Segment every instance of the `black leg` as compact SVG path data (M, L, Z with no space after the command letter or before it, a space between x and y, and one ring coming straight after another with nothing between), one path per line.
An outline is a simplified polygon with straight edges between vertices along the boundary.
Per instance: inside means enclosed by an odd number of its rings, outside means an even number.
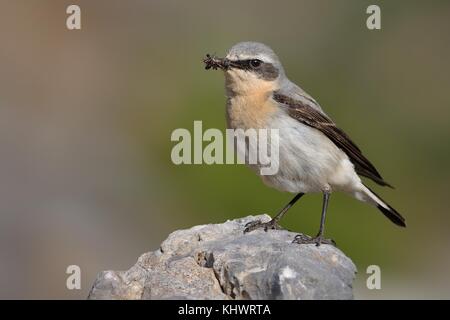
M326 214L327 209L330 195L330 193L326 192L323 195L323 205L322 209L321 220L319 230L317 237L321 237L323 236L324 228L325 224Z
M303 193L298 193L280 212L271 220L273 220L277 222L281 220L281 219L288 210L305 194Z
M336 245L333 239L324 239L323 237L325 226L326 214L329 201L330 193L328 192L324 192L323 197L323 203L319 231L316 237L312 238L306 235L300 234L295 237L293 241L293 243L304 244L316 244L316 246L320 246L322 244L329 244Z
M246 233L263 227L266 232L269 229L283 229L278 224L278 223L288 210L305 194L303 193L299 193L270 221L265 223L264 223L258 220L257 221L253 221L247 224L244 233Z

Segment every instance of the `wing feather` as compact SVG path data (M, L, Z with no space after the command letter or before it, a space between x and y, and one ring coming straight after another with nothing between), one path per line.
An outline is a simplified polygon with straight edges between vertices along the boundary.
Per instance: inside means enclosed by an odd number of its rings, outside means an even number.
M354 166L357 173L362 176L369 178L380 185L393 187L385 181L371 162L364 156L359 148L344 131L337 127L333 121L326 115L319 110L299 101L282 94L275 92L273 96L274 100L288 107L288 114L293 118L304 124L321 131L326 136L338 147L345 152Z

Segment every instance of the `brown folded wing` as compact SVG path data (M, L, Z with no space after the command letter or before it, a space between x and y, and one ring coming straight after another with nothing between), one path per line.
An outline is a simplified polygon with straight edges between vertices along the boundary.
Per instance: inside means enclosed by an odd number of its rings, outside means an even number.
M275 93L273 97L276 101L287 106L289 115L293 118L304 124L316 129L320 131L324 134L338 147L345 152L354 166L357 173L362 176L369 178L380 185L392 187L384 180L376 169L366 157L362 153L358 147L349 137L346 133L336 126L330 118L318 110L306 104L279 93Z

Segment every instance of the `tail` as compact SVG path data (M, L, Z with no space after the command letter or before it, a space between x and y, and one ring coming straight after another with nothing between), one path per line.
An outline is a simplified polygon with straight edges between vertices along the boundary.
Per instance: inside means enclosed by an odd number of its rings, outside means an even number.
M388 204L379 196L365 185L363 185L362 194L362 199L374 205L390 220L395 224L402 227L406 227L405 219L393 208Z

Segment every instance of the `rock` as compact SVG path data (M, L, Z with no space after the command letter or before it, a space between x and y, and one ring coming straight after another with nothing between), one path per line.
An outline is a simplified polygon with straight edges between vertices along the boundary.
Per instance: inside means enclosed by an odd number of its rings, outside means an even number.
M256 219L267 221L271 220L269 215L251 216L222 223L196 226L186 230L175 231L162 243L159 250L143 254L129 271L104 271L98 275L87 299L353 299L352 284L356 271L354 263L338 249L330 245L322 245L318 247L312 244L300 244L291 243L296 233L283 230L257 230L243 235L245 224Z

